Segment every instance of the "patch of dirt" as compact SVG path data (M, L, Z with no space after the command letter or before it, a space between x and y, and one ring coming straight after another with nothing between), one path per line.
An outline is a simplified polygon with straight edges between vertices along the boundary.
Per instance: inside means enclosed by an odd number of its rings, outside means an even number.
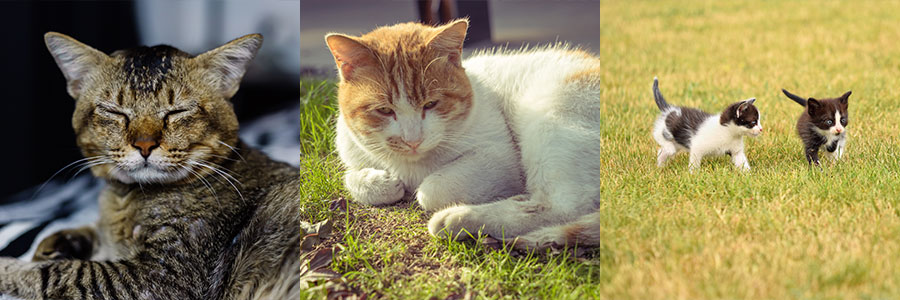
M349 231L358 243L379 245L390 244L402 244L406 246L404 252L391 254L390 262L386 264L382 257L375 256L368 262L374 272L382 272L389 267L385 284L389 284L395 279L408 278L412 276L424 276L431 277L441 275L445 277L457 276L460 266L449 260L436 257L426 251L432 238L424 227L430 215L415 207L411 200L404 200L393 205L373 207L349 203L345 197L332 200L330 206L335 212L333 219L334 223L332 236L321 243L319 247L330 247L339 252L343 246L345 230ZM349 289L356 290L356 285L352 282L347 282ZM348 219L351 226L347 227ZM366 272L362 267L359 271Z
M349 231L358 244L385 245L402 244L406 246L404 252L390 254L387 264L384 256L376 255L367 261L368 265L360 263L357 270L364 273L378 273L385 276L382 283L389 287L393 282L419 276L444 278L447 290L451 291L447 299L463 299L472 297L471 291L467 291L459 280L463 267L453 260L441 256L441 250L431 254L435 246L426 228L427 221L430 215L417 207L412 200L405 200L393 205L373 207L350 202L342 197L331 201L330 208L335 212L332 218L333 228L331 236L321 242L317 248L333 248L336 256L344 247L344 236ZM341 278L327 283L326 287L329 291L329 298L352 299L379 298L380 294L375 290L372 295L364 292L368 289L358 283ZM508 251L511 257L522 257L526 253L504 247L503 242L486 236L479 241L480 246L496 251ZM550 255L559 255L567 251L569 257L583 262L591 259L591 252L580 249L550 249Z

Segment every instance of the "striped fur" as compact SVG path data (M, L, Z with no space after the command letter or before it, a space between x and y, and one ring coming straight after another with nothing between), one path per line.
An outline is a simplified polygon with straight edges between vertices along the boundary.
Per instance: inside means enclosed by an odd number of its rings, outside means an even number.
M0 293L29 299L286 299L299 297L300 242L299 195L299 169L277 162L237 140L237 122L228 100L236 90L244 69L261 43L261 36L249 35L195 57L165 46L118 52L108 56L61 34L50 33L46 36L47 44L67 79L70 93L77 101L73 121L79 145L86 156L106 155L106 160L88 165L96 176L107 180L107 185L100 195L100 219L97 225L49 236L38 248L33 263L0 257ZM87 254L68 252L67 242L83 239L89 241ZM135 157L144 162L138 168L128 165ZM144 169L155 164L160 168L152 173ZM155 143L152 147L143 146L148 139ZM180 168L189 175L180 176Z

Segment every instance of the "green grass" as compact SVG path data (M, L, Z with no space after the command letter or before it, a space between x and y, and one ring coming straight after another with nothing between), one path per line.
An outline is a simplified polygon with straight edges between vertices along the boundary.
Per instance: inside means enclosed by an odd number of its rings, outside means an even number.
M459 243L436 239L428 235L426 225L428 216L411 199L390 207L367 207L350 202L347 212L331 209L329 201L349 197L342 187L342 170L333 146L335 114L337 114L334 83L305 81L303 85L304 92L301 116L304 181L301 190L306 204L302 215L313 223L329 218L335 221L335 236L324 244L337 250L331 268L341 273L346 286L361 293L388 298L426 299L433 296L441 298L453 295L468 295L495 298L519 298L528 297L581 299L598 292L594 285L610 280L611 274L601 261L580 261L566 252L557 255L525 254L510 255L511 249L494 250L479 242ZM306 297L315 298L323 296L325 289L315 289Z
M508 250L492 250L478 243L456 243L430 238L425 227L427 216L412 201L385 208L364 207L351 202L348 213L328 210L327 200L348 197L342 188L341 171L333 149L334 84L305 84L307 104L303 113L306 192L310 219L338 219L333 246L339 250L331 266L343 275L345 284L358 291L387 298L422 298L472 294L484 298L725 299L880 299L900 296L900 155L900 104L895 87L900 86L900 17L900 3L881 1L784 2L778 1L603 1L600 12L601 30L600 56L603 63L603 157L604 172L596 181L603 189L603 244L580 258L565 254L512 256ZM761 137L745 140L752 171L746 175L735 170L726 157L707 159L694 175L687 172L687 156L682 153L661 170L655 166L656 145L649 133L657 111L650 91L653 75L660 78L661 88L671 103L717 112L734 101L756 96L765 132ZM835 97L852 88L848 147L843 161L835 164L823 158L823 171L808 168L793 127L802 108L780 94L780 87L807 97Z

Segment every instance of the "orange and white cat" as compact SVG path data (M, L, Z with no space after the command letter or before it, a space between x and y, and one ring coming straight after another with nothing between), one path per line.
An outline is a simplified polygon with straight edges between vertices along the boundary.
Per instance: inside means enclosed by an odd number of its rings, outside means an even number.
M426 211L436 211L428 225L430 234L460 238L479 232L507 240L518 239L517 245L538 248L554 244L595 243L599 229L590 215L600 200L600 78L599 59L584 52L559 45L527 50L496 50L477 53L465 60L460 56L469 21L460 20L438 27L407 23L379 28L360 37L337 34L326 35L326 41L335 59L341 79L338 95L340 112L337 124L336 147L346 168L345 185L355 201L372 205L391 204L412 193Z

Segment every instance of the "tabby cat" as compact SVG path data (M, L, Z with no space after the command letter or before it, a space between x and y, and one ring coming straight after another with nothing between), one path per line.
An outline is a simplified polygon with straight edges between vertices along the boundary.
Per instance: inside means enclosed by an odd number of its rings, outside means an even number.
M96 226L67 230L54 234L41 242L31 263L0 257L0 293L30 299L286 299L299 297L300 226L298 196L300 170L270 159L238 140L238 123L229 100L236 92L247 65L262 44L262 35L252 34L239 38L211 51L195 56L165 45L117 51L107 55L62 34L51 32L45 35L46 44L66 79L68 92L76 101L73 124L79 146L92 173L108 182L100 197L100 218Z
M355 201L372 205L391 204L413 194L423 209L435 212L428 225L431 235L466 238L479 232L498 238L517 241L519 246L540 248L555 244L595 243L599 230L592 213L600 200L600 60L592 55L560 45L514 51L502 49L477 53L464 61L461 53L468 26L468 20L458 20L439 27L408 23L379 28L360 37L337 34L326 35L326 42L334 57L340 76L336 147L346 168L345 185Z

